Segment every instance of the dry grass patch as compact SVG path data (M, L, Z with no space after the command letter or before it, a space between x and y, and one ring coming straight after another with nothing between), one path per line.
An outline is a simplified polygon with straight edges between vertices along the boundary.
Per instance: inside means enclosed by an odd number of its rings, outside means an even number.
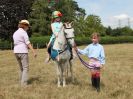
M8 50L0 51L0 78L1 76L0 83L0 99L133 99L133 85L132 87L133 81L133 44L116 44L114 45L104 45L106 56L106 64L104 70L102 70L101 85L101 91L102 92L98 93L91 87L89 71L82 65L78 59L74 60L73 69L74 67L74 75L75 79L74 83L71 83L69 77L67 80L67 87L63 88L57 88L57 83L56 70L55 66L53 62L51 62L48 64L44 63L44 61L46 57L46 49L39 49L38 51L38 55L37 59L32 58L32 53L29 54L30 60L29 82L29 86L26 88L21 88L19 85L19 68L16 60L12 51ZM88 61L86 57L82 56L86 61ZM86 46L80 46L80 48L84 48Z

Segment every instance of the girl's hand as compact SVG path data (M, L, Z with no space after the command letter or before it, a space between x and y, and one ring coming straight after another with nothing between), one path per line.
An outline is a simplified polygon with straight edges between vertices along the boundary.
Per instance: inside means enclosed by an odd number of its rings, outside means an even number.
M58 33L55 33L55 37L57 38L58 37Z
M101 64L100 69L105 70L105 66L103 64L102 66Z
M101 63L100 68L103 68L103 65Z
M75 45L74 49L76 52L78 50L76 46Z

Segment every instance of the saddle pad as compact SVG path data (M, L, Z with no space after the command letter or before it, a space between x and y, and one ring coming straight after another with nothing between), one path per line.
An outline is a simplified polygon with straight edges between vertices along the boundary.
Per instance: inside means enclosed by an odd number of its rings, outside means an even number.
M55 60L59 53L58 50L51 49L51 57L54 61Z

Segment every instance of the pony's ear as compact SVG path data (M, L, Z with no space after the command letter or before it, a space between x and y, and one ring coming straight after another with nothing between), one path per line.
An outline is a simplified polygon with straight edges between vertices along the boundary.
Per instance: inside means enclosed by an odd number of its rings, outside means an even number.
M73 26L74 24L73 20L71 23L70 21L70 25Z
M66 23L63 23L63 25L66 29Z
M63 26L65 26L65 23L63 23Z

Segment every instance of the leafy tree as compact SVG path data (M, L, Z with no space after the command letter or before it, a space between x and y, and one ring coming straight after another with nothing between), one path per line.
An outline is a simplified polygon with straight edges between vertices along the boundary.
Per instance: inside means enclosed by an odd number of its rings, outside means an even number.
M11 40L13 32L17 29L18 22L22 19L27 19L29 14L31 11L32 2L35 0L0 0L0 39L6 40L10 39Z
M114 31L111 33L111 36L121 36L122 34L121 28L117 28L112 30Z
M111 36L133 36L133 30L129 27L125 26L127 27L117 28L112 30Z
M133 30L129 27L126 26L126 27L121 28L122 34L122 35L133 36Z
M105 29L101 23L101 18L100 20L99 16L93 15L88 15L86 18L82 17L79 18L76 24L77 24L77 27L75 27L79 29L78 30L77 32L80 32L80 36L81 34L82 32L82 35L86 36L90 36L93 32L98 32L102 35L105 35Z
M74 25L75 29L74 27L76 35L85 36L86 30L87 27L85 22L84 17L79 17L78 15L78 20L76 20Z
M32 30L34 34L46 35L50 35L51 33L50 25L51 23L51 13L56 10L59 10L63 15L62 20L63 22L75 20L77 14L75 13L78 12L83 15L85 15L85 10L81 8L79 8L77 2L73 1L74 0L49 0L50 1L53 3L51 4L49 4L48 0L42 0L36 0L33 5L32 8L33 9L34 9L31 14L29 20L30 18L30 20L32 24ZM54 2L54 1L58 1L59 2Z
M111 27L109 25L106 29L106 35L111 35L113 31Z
M92 33L94 32L98 32L102 35L105 35L105 30L101 22L101 20L99 16L93 15L89 15L89 17L88 15L86 19L85 22L86 20L86 25L87 25L89 30L91 30L88 32Z
M33 3L32 8L33 10L30 15L29 19L31 23L32 27L32 32L38 34L42 35L46 35L50 32L50 28L51 16L50 17L51 13L50 9L48 7L48 0L37 0Z

